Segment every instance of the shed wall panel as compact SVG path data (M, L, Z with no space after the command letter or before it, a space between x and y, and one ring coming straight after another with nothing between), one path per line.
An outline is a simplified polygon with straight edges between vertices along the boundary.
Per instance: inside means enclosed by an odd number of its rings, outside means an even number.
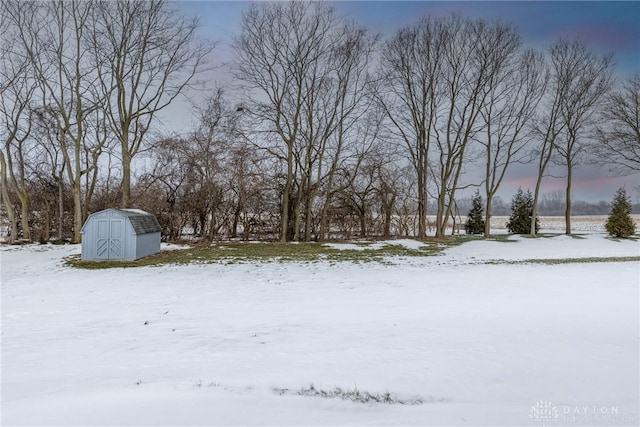
M110 220L109 252L109 259L114 260L124 259L125 241L124 231L125 225L124 219L111 217Z
M136 249L136 257L139 258L150 255L156 253L160 251L160 233L148 233L146 234L137 236Z
M104 218L96 218L94 222L95 226L93 227L95 231L95 251L94 255L96 259L103 260L108 260L110 255L109 246L110 218L106 217Z

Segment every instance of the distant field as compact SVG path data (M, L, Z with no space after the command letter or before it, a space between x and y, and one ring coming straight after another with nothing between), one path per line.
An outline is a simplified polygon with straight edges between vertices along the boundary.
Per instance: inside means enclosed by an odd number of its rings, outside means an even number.
M608 215L585 215L583 216L572 216L572 230L575 232L605 232L605 225ZM552 231L564 232L565 224L564 216L540 216L540 229L546 231ZM506 224L509 218L508 216L492 216L491 223L492 230L506 230ZM633 214L632 217L636 225L636 230L640 232L640 214ZM435 223L435 215L428 215L428 221L432 228ZM466 221L466 216L461 216L462 224ZM449 228L453 224L449 219Z
M572 216L572 230L576 232L605 232L604 226L607 220L607 215L589 215L585 216ZM564 216L540 216L540 228L543 230L564 231L565 225L565 221ZM508 220L508 216L496 216L492 218L491 225L493 229L506 229L506 224ZM632 216L637 228L640 224L640 215L636 214Z

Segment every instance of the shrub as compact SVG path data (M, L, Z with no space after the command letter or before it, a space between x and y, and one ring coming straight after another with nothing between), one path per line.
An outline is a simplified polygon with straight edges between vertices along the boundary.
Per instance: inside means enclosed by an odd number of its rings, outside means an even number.
M473 196L472 203L472 207L468 214L467 222L466 220L465 225L465 230L466 234L483 234L485 227L485 222L483 218L483 212L482 199L478 190Z
M509 232L516 234L529 234L531 231L531 219L533 215L533 196L530 190L525 193L521 188L520 188L513 198L511 205L511 214L509 220L506 225ZM539 221L536 217L535 232L537 233L539 229Z
M635 226L630 215L632 208L631 204L627 197L625 188L619 188L615 195L605 228L609 235L620 238L627 238L635 233Z

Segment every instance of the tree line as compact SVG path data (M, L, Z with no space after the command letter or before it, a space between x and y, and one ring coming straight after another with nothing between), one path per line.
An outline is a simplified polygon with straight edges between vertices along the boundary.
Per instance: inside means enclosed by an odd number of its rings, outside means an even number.
M486 202L486 236L490 233L491 206L509 167L519 163L535 163L534 216L538 215L543 180L552 164L564 167L566 232L570 233L572 173L577 165L594 160L621 174L640 171L640 75L617 81L613 55L597 53L582 41L559 39L546 50L525 49L516 27L501 22L472 19L455 14L444 17L426 17L385 39L337 13L331 6L320 2L269 2L251 4L243 14L241 26L232 41L234 59L227 65L235 80L233 86L214 86L192 109L194 128L179 135L163 134L159 114L181 96L190 96L211 83L202 81L216 56L215 44L197 38L198 20L183 16L165 1L120 2L90 1L2 2L0 85L1 117L0 177L2 205L8 219L10 240L81 239L80 229L88 214L107 207L142 208L157 215L166 239L180 239L186 232L202 239L251 238L304 241L368 235L426 237L429 230L444 238L450 219L459 216L459 191L471 186L482 188ZM483 178L470 184L463 176L471 165L483 169Z

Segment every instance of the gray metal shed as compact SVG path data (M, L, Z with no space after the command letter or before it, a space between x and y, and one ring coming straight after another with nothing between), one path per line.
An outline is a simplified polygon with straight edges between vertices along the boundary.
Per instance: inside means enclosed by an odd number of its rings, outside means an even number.
M81 252L83 260L115 260L132 261L155 253L160 252L161 228L155 216L145 211L134 209L119 209L111 208L89 215L81 230L82 238Z

